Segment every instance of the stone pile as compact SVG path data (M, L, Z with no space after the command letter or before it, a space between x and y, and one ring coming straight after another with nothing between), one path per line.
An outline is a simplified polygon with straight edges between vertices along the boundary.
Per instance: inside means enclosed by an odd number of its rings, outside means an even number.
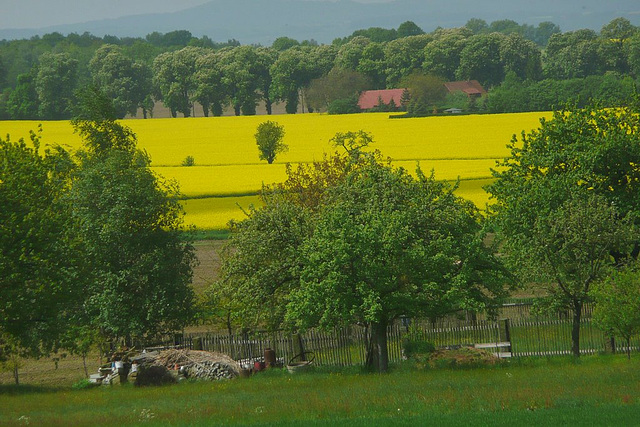
M180 374L187 378L210 380L230 379L239 376L240 370L239 364L228 356L220 353L213 352L178 349L161 351L152 363L163 366L171 370L178 369Z

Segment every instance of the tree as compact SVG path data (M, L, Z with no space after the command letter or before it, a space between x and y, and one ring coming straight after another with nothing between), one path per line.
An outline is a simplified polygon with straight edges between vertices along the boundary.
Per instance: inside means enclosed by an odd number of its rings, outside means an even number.
M152 78L150 70L145 64L136 62L126 56L118 46L110 45L104 45L95 52L89 64L94 84L112 98L118 118L122 118L127 114L135 116L139 107L143 108L143 113L145 117L147 108L146 99L151 96L152 86Z
M425 46L423 68L426 73L438 76L449 81L455 80L455 73L460 64L460 54L468 39L472 35L472 31L465 27L457 29L442 29L434 31L434 39Z
M421 35L425 33L421 28L412 21L406 21L399 25L396 33L398 38Z
M212 52L198 58L196 65L196 72L195 77L197 84L197 88L194 95L195 99L202 105L205 117L209 116L210 109L214 116L221 116L223 112L223 107L228 101L228 91L223 78L223 74L221 62L221 54Z
M358 72L336 68L334 68L325 76L312 80L307 91L307 100L309 105L316 111L326 111L333 101L340 100L358 98L359 94L368 88L370 84L367 78Z
M424 114L432 110L434 106L440 105L444 100L447 94L447 90L442 79L432 75L426 75L414 73L403 80L403 86L409 89L410 97L410 101L407 108L409 112L417 113L416 107L420 105L425 109Z
M607 64L607 69L622 73L629 73L629 67L628 52L627 48L629 39L639 30L632 25L628 19L624 18L617 18L602 27L600 34L602 40L601 49L601 54L604 60Z
M329 190L318 215L313 234L301 245L301 285L294 289L287 310L287 319L299 327L321 326L329 328L356 323L369 327L371 331L371 350L367 365L381 372L388 369L388 354L386 338L387 326L401 315L436 317L462 309L482 310L492 307L495 297L504 296L504 275L499 263L483 244L477 214L473 205L453 195L448 185L420 173L416 180L406 171L379 164L370 157L364 157L362 166L354 169L339 183Z
M60 347L62 340L74 318L74 314L82 304L82 291L83 283L78 264L79 257L74 236L74 225L69 214L70 210L64 199L67 177L73 165L67 153L58 148L40 151L40 135L32 132L30 147L22 140L16 142L0 139L0 244L0 340L6 338L13 349L23 355L40 356Z
M340 47L337 53L335 64L336 67L347 70L356 70L360 62L364 49L372 42L367 38L362 36L358 36L351 39Z
M15 120L26 119L36 119L38 116L38 97L35 85L35 67L33 72L19 75L17 79L17 85L14 90L10 92L7 108L10 117Z
M383 44L372 42L366 46L362 52L361 58L356 70L366 76L370 81L373 89L384 89L386 86L386 64Z
M274 92L278 98L286 102L286 112L290 114L295 114L298 110L301 95L313 79L328 73L333 66L336 54L335 47L323 45L315 47L294 47L281 53L278 58L271 67L271 74L273 78L273 88Z
M537 80L541 79L542 73L541 52L534 42L525 39L521 36L517 34L512 34L503 39L500 48L500 56L504 69L505 74L509 72L515 72L518 77L522 79Z
M473 32L473 34L478 34L483 32L487 32L489 27L486 21L482 19L476 18L470 18L464 26Z
M460 53L460 64L456 72L456 78L459 80L477 80L485 87L490 87L498 84L504 79L504 67L500 55L502 42L506 36L498 33L483 34L475 35L468 39Z
M159 92L160 98L163 102L171 111L172 116L175 118L178 112L182 113L185 117L190 117L193 107L194 94L197 88L197 83L195 78L196 70L196 61L203 53L203 49L194 47L186 47L180 50L171 52L166 52L157 56L153 63L153 81Z
M271 47L277 51L282 52L300 44L297 40L287 37L278 37L278 38L274 40Z
M276 122L270 121L266 121L258 125L255 137L260 154L259 155L260 160L266 160L268 164L272 164L278 154L288 151L288 146L282 142L285 134L284 127Z
M545 77L557 79L565 79L579 77L584 77L590 75L599 74L602 67L602 61L598 50L597 35L593 30L584 29L580 30L553 34L549 40L543 60Z
M263 74L264 66L258 62L258 57L257 48L250 46L242 46L225 50L220 52L220 64L222 76L222 80L227 90L236 115L240 115L241 112L246 115L255 115L258 96L257 92L259 81L258 73L256 69L259 65Z
M74 60L66 53L53 54L51 53L44 53L40 58L40 62L36 79L36 91L38 95L39 105L39 113L41 117L51 119L65 119L71 117L71 109L73 94L77 81L77 75L78 61Z
M425 47L432 39L431 35L422 34L422 35L411 36L394 40L386 44L384 48L385 55L387 83L387 87L394 87L405 77L409 75L416 70L421 69L424 59L424 51Z
M72 207L71 217L76 225L75 230L82 244L84 270L87 274L86 299L80 316L84 322L111 339L148 336L182 328L194 315L194 295L190 283L195 258L193 246L181 238L183 211L179 203L175 184L159 180L149 167L150 162L146 154L135 149L135 137L132 132L109 118L114 107L108 104L109 99L95 91L94 97L81 97L83 115L74 121L75 130L82 135L88 151L78 154L79 167L74 173L68 199ZM114 132L118 126L124 129Z
M636 265L629 265L618 270L614 270L601 281L595 284L590 293L595 302L593 318L595 324L612 337L621 337L626 341L628 358L631 358L631 337L640 334L640 279Z
M542 120L540 128L527 135L523 133L521 142L514 137L510 145L511 156L498 164L500 171L493 171L497 181L487 188L496 202L490 207L505 258L524 283L546 283L549 291L547 301L551 306L573 310L572 349L574 356L579 356L580 322L582 307L591 285L600 278L612 257L620 259L638 254L638 240L631 221L638 217L640 172L636 166L640 160L640 135L636 126L638 115L634 108L621 108L614 111L590 105L585 108L556 111L552 120Z

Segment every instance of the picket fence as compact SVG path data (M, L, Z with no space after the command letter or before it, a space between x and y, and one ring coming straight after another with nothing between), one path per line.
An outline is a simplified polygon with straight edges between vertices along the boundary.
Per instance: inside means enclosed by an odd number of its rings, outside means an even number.
M432 343L437 347L480 346L496 353L504 351L499 343L510 342L510 357L555 356L571 354L571 316L562 316L557 318L519 318L494 321L488 320L443 320L435 322L415 322L410 327L397 324L389 327L387 337L390 362L400 362L403 358L402 343L409 333ZM360 366L365 364L367 343L369 339L369 331L364 327L352 326L328 331L312 330L299 334L294 334L283 331L233 334L209 333L196 333L177 335L170 341L165 341L163 345L220 352L229 355L247 366L252 366L254 362L262 360L266 348L274 349L279 362L286 364L304 352L307 359L313 357L316 366ZM612 351L612 340L594 325L589 317L581 319L581 353L588 354ZM617 352L626 352L626 344L619 340L614 347ZM637 352L640 348L640 338L631 341L631 351Z

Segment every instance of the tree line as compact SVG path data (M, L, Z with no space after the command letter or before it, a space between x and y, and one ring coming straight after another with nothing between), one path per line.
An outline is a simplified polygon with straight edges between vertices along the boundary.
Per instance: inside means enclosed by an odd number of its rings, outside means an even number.
M218 44L206 37L198 38L183 30L164 34L153 33L144 38L95 37L89 34L64 36L56 32L29 40L0 41L0 117L7 119L65 119L71 117L75 89L94 84L114 100L118 118L141 111L145 117L152 114L155 100L163 102L173 115L192 116L196 102L201 105L205 115L220 115L228 106L237 114L254 115L260 102L270 114L274 102L285 102L287 113L327 109L333 101L354 99L360 90L410 87L412 92L425 92L416 74L442 80L477 80L492 91L490 97L477 108L492 112L516 110L548 109L571 98L570 91L582 80L598 76L606 80L600 84L609 88L603 99L621 92L627 93L631 80L640 76L640 33L627 19L617 17L598 32L586 29L562 33L555 24L544 22L535 27L504 20L487 23L478 19L470 19L463 28L439 29L427 34L410 20L391 30L376 27L355 31L351 36L334 40L332 44L320 45L312 40L300 42L286 37L277 38L271 46L241 45L234 40ZM426 100L431 105L443 104L442 96ZM530 92L539 94L536 102L528 102ZM466 100L447 99L449 107ZM531 89L523 96L522 87ZM494 90L497 99L491 103Z

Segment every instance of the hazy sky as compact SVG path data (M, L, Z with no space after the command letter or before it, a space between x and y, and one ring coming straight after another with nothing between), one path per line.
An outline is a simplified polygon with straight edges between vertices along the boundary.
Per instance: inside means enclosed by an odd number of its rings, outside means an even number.
M76 23L109 18L115 18L127 15L173 12L193 6L205 3L211 0L0 0L0 28L40 28L55 25ZM355 0L364 3L383 2L386 0Z

